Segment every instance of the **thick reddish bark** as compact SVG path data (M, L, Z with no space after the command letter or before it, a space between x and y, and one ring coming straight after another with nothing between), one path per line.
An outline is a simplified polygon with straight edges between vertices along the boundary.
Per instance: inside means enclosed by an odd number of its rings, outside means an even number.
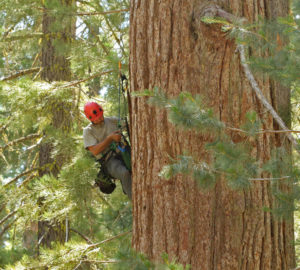
M214 189L206 192L199 190L194 182L187 177L177 176L168 181L161 179L158 174L162 167L169 162L168 156L175 157L186 150L200 160L209 158L202 146L212 138L192 132L178 131L168 122L166 112L160 109L148 106L145 98L136 98L131 101L132 154L133 170L133 247L155 260L160 260L162 253L166 252L181 263L192 265L192 269L290 269L294 266L293 231L293 222L275 219L270 213L262 210L264 206L271 207L275 204L270 191L270 185L267 181L253 184L250 191L233 191L227 186L225 181L218 182ZM158 86L165 90L169 96L174 96L183 91L204 95L206 104L212 107L219 119L233 127L239 127L245 118L246 111L255 110L262 119L264 129L276 129L271 116L267 113L254 94L244 74L234 41L227 39L217 26L208 26L200 22L201 6L209 1L183 0L147 1L131 0L130 58L131 91L138 91ZM269 18L288 14L288 4L286 0L272 1L248 1L238 0L222 1L215 1L225 10L239 17L245 17L250 21L254 21L260 16ZM261 75L257 80L266 98L275 108L285 112L289 112L289 92L271 81L268 77ZM252 154L262 161L268 160L274 147L282 144L283 138L270 134L264 134L252 142L253 148ZM239 134L231 133L232 139L236 142L244 140Z

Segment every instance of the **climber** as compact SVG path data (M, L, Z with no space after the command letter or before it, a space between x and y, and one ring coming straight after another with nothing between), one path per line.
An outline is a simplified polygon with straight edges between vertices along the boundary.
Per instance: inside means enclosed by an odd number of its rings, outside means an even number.
M102 107L95 102L87 102L84 107L84 112L86 116L91 122L88 126L84 128L83 133L84 147L92 153L101 164L101 170L98 175L98 181L96 181L101 191L108 194L113 192L115 188L115 183L110 179L120 179L124 193L131 199L131 173L126 167L120 156L114 151L112 151L110 147L113 142L118 143L121 141L122 137L118 127L118 119L113 117L103 117L104 112Z

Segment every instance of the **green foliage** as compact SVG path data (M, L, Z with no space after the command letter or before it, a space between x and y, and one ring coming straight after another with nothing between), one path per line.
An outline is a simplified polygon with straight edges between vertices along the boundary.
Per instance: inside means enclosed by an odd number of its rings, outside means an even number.
M77 80L86 79L80 85L73 82L56 82L48 83L40 81L39 72L1 82L0 87L0 133L1 137L0 152L1 180L3 184L0 188L0 220L9 217L0 227L0 232L4 230L0 240L0 267L8 269L23 269L28 266L43 269L46 265L52 269L73 269L78 266L82 260L92 260L81 263L80 267L87 269L112 264L100 261L112 261L119 248L130 244L130 236L118 238L101 246L100 253L98 247L85 249L92 243L97 243L131 229L132 223L131 206L117 182L117 188L112 196L104 196L93 184L99 169L98 164L82 146L82 127L89 123L82 115L80 111L87 100L95 97L102 100L105 96L104 106L107 115L117 113L118 79L118 62L122 60L122 72L127 73L128 61L128 39L127 35L129 15L123 12L104 15L94 13L128 8L128 1L97 1L81 2L71 6L62 5L60 0L50 1L21 1L13 0L2 3L0 38L0 78L7 77L17 72L41 65L42 45L51 39L58 56L67 55L71 63L72 77ZM35 236L37 231L30 231L38 221L61 222L64 232L69 235L70 240L65 246L54 242L51 249L39 249L41 255L37 259L35 256L38 245L36 237L31 239L33 250L24 249L23 236L30 232ZM51 162L40 167L39 160L40 148L51 144ZM45 4L48 14L57 17L49 27L51 34L42 33L43 13ZM62 37L63 28L77 18L76 35L72 37ZM93 76L110 70L114 71L101 76ZM41 171L54 172L40 176ZM75 16L77 12L91 14ZM67 219L69 223L69 232L65 225ZM15 181L5 186L11 180ZM91 75L94 79L88 80Z

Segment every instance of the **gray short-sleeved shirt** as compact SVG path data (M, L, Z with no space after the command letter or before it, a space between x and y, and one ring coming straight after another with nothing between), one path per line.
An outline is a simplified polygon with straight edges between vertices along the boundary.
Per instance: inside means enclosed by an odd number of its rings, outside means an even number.
M107 136L114 132L118 130L118 125L117 127L118 119L115 117L105 117L103 123L95 125L96 124L91 123L86 127L83 130L83 135L84 147L87 148L89 147L97 144L104 140ZM101 153L95 157L98 159L101 158L102 154Z

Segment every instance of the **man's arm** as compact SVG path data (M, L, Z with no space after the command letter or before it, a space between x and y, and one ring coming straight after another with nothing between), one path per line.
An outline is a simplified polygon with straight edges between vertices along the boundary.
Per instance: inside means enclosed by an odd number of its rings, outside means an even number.
M88 150L95 156L96 156L100 153L104 151L113 141L118 142L121 140L121 135L119 131L116 131L108 136L101 142L95 145L91 146L88 147Z

